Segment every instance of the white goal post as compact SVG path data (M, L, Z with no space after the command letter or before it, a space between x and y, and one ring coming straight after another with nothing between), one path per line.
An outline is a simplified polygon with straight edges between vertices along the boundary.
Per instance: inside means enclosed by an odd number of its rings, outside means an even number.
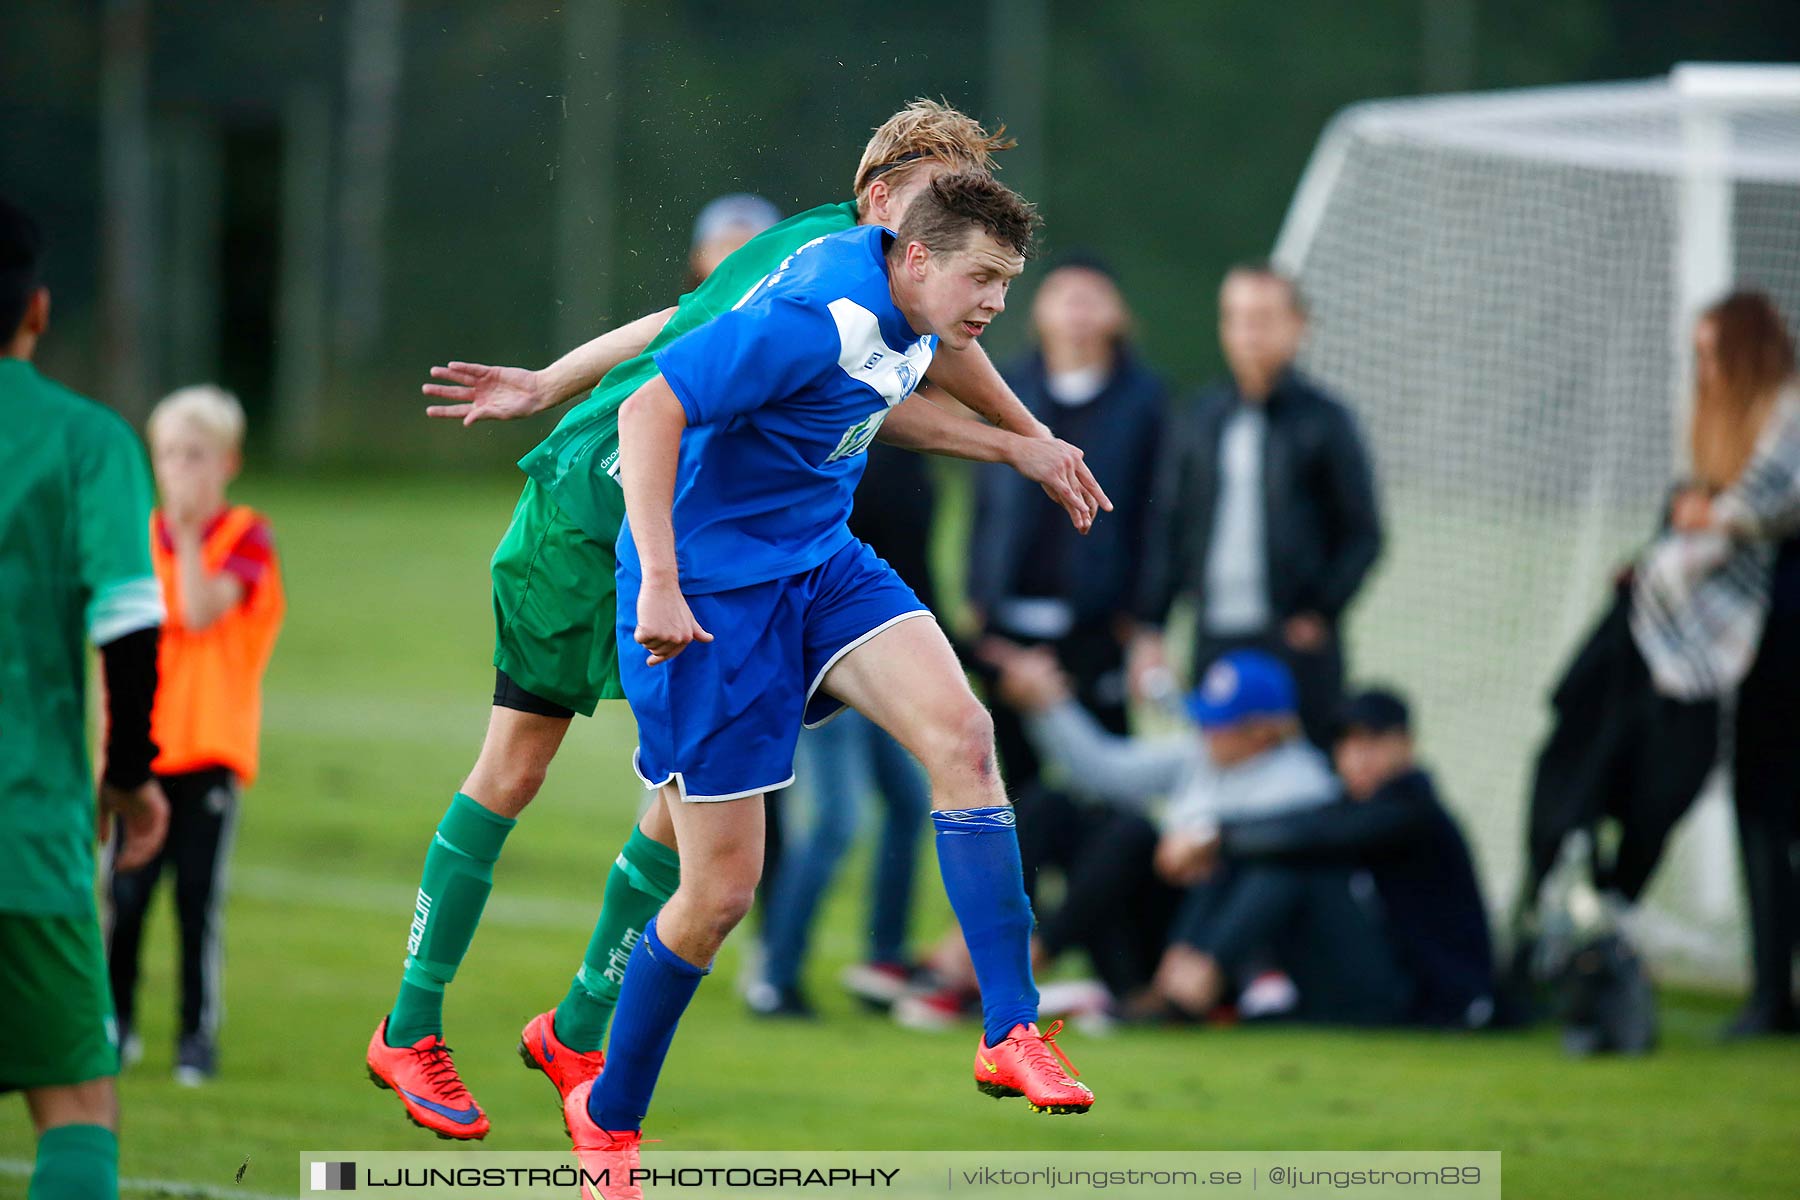
M1295 194L1273 257L1299 278L1314 317L1302 365L1346 399L1365 425L1380 477L1390 532L1384 560L1352 615L1349 637L1353 676L1393 681L1415 696L1424 751L1475 843L1492 907L1502 912L1519 886L1530 770L1549 723L1548 693L1579 640L1599 614L1614 569L1649 538L1667 489L1685 465L1690 325L1697 311L1737 283L1764 287L1792 321L1800 317L1800 68L1692 63L1656 80L1372 102L1347 108L1325 130ZM1717 780L1678 833L1651 892L1643 935L1663 963L1720 981L1741 977L1744 957L1731 816Z

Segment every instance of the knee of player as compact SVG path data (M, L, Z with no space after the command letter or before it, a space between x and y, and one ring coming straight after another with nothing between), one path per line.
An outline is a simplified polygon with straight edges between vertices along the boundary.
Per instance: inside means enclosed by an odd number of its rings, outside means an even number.
M544 764L533 762L505 763L492 773L486 795L477 795L477 800L501 815L513 817L534 799L547 778L547 769Z
M971 695L940 723L937 740L942 760L938 766L951 768L959 774L988 779L996 777L993 719L987 709Z
M739 924L749 912L754 902L756 891L756 880L746 881L716 881L704 887L696 898L703 918L710 924L721 939Z
M74 1085L52 1087L27 1091L28 1106L40 1129L73 1124L97 1125L116 1132L118 1125L118 1107L113 1078L106 1077Z

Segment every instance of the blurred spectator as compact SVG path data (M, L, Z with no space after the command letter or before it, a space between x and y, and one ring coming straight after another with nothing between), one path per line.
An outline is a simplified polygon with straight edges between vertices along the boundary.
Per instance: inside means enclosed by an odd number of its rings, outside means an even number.
M1696 406L1693 437L1696 485L1678 497L1672 517L1675 526L1693 537L1730 539L1731 551L1708 578L1717 581L1741 564L1757 566L1749 586L1764 612L1746 673L1737 691L1733 765L1734 796L1751 917L1753 996L1727 1031L1735 1036L1800 1032L1792 983L1792 960L1800 934L1800 652L1800 384L1795 377L1795 349L1788 328L1772 301L1763 293L1739 291L1713 306L1700 318L1695 331Z
M1077 700L1115 734L1127 731L1127 698L1124 645L1145 559L1144 536L1150 492L1146 463L1153 462L1163 420L1163 384L1136 357L1128 344L1130 313L1110 268L1097 258L1071 255L1053 266L1040 284L1031 312L1040 347L1002 372L1029 410L1061 438L1083 447L1086 463L1109 487L1115 510L1081 536L1055 507L1042 504L1037 486L1001 466L979 469L969 558L968 595L985 632L1024 645L1049 644L1072 678ZM996 741L1006 780L1015 800L1028 795L1037 775L1037 760L1017 714L1003 704L995 706ZM1029 799L1020 812L1021 841L1031 842ZM1035 864L1026 862L1028 881Z
M1188 595L1198 603L1192 678L1201 678L1212 661L1233 648L1256 647L1280 654L1293 670L1299 689L1301 719L1311 740L1324 746L1341 697L1344 659L1338 626L1380 551L1381 533L1371 469L1362 438L1349 412L1291 365L1307 329L1304 305L1295 283L1270 266L1257 264L1232 269L1220 292L1220 336L1232 381L1203 391L1190 410L1173 420L1153 508L1140 615L1149 626L1133 646L1133 690L1142 695L1167 664L1161 629L1176 598Z
M1407 985L1392 953L1368 876L1353 862L1284 863L1274 862L1220 863L1221 829L1229 822L1255 819L1305 821L1338 800L1342 789L1317 749L1300 736L1299 722L1291 714L1279 738L1217 735L1212 727L1230 713L1228 705L1206 703L1220 672L1259 652L1234 651L1215 661L1196 693L1191 711L1207 734L1207 751L1217 772L1216 790L1236 802L1197 806L1179 797L1166 814L1155 858L1156 873L1171 884L1187 889L1154 983L1156 999L1184 1016L1203 1017L1225 1000L1232 984L1241 989L1245 1008L1255 1001L1262 1013L1328 1023L1375 1024L1399 1020L1405 1013Z
M1738 292L1702 314L1695 331L1695 413L1690 432L1694 478L1674 492L1664 528L1622 579L1609 610L1574 660L1555 692L1557 721L1536 765L1530 823L1531 867L1523 905L1532 905L1569 835L1611 817L1621 827L1615 850L1595 863L1594 884L1624 905L1635 901L1649 881L1668 834L1696 797L1716 759L1720 700L1735 689L1734 786L1752 927L1753 995L1729 1032L1743 1035L1797 1030L1790 975L1800 893L1792 856L1800 827L1800 740L1793 731L1800 704L1800 436L1800 389L1794 384L1794 351L1780 316L1766 296Z
M1077 704L1046 651L999 653L1000 689L1009 702L1030 713L1029 730L1039 750L1074 790L1112 806L1111 819L1088 821L1062 906L1041 920L1037 949L1045 960L1076 944L1086 949L1112 994L1130 1011L1140 1010L1159 962L1168 963L1162 944L1185 893L1208 875L1222 822L1290 815L1334 802L1339 790L1322 755L1300 736L1292 677L1278 659L1259 651L1237 651L1221 657L1186 702L1199 734L1138 740L1111 734ZM1153 801L1165 800L1160 835L1147 816Z
M1389 938L1412 994L1405 1018L1418 1024L1480 1028L1495 1017L1494 960L1486 913L1469 849L1454 819L1439 802L1431 777L1417 765L1406 703L1391 692L1371 689L1346 704L1333 754L1346 800L1293 816L1227 821L1220 830L1217 853L1230 867L1367 867L1379 896Z
M772 203L760 196L747 193L734 193L715 198L701 210L695 222L689 255L690 289L702 283L723 260L753 237L781 221L783 216Z
M239 470L245 419L237 398L212 385L180 389L160 402L149 416L148 433L160 504L150 522L151 555L167 611L160 647L151 733L160 750L152 766L171 806L168 838L158 856L137 869L108 872L108 953L113 1001L126 1062L140 1055L134 1012L142 929L156 886L165 873L172 875L181 946L180 998L175 1077L194 1086L214 1076L223 1001L223 891L241 791L254 782L258 768L262 680L286 607L269 521L251 507L229 505L225 491Z
M892 1005L916 974L906 949L918 841L929 806L929 787L920 766L900 744L860 713L848 709L824 726L803 732L797 747L796 775L809 808L809 826L795 831L792 809L784 813L784 843L771 877L765 877L764 958L760 980L748 988L747 1002L760 1015L807 1017L815 1012L800 983L818 906L855 834L864 797L872 791L885 813L870 883L867 957L845 973L845 984L856 997L876 1006ZM937 612L937 596L929 561L929 544L936 511L935 486L926 457L876 441L872 444L849 524L853 533L890 563L925 605Z

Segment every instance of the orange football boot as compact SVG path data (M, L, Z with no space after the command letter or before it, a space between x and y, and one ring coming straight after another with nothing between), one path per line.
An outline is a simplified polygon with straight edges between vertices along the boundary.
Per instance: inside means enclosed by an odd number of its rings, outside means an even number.
M587 1080L575 1086L564 1099L564 1123L583 1171L605 1181L601 1186L592 1186L585 1177L581 1183L581 1200L642 1200L643 1192L630 1177L640 1162L641 1131L609 1131L600 1129L588 1113L588 1100L595 1081Z
M574 1050L559 1040L554 1027L554 1009L537 1015L522 1029L518 1049L521 1060L527 1068L542 1072L556 1088L560 1099L566 1099L572 1089L581 1083L597 1078L604 1068L605 1056L603 1051L583 1052Z
M1041 1035L1035 1023L1017 1025L998 1045L990 1047L981 1039L974 1064L975 1080L980 1091L997 1098L1024 1096L1032 1110L1049 1114L1086 1114L1094 1101L1092 1090L1072 1078L1077 1072L1054 1039L1064 1023L1057 1019Z
M389 1047L384 1039L388 1020L385 1016L370 1041L367 1057L368 1074L372 1082L399 1095L410 1120L444 1139L468 1140L481 1139L489 1132L489 1122L461 1081L451 1057L451 1051L440 1036L430 1035L406 1047Z

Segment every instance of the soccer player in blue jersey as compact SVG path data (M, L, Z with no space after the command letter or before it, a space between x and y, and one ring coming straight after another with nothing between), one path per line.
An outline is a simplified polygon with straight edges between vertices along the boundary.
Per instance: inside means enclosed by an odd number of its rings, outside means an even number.
M799 250L733 309L656 354L657 373L623 404L619 426L627 519L618 544L620 674L641 734L634 767L670 808L682 857L681 884L638 941L626 969L604 1072L569 1093L564 1116L583 1159L619 1170L634 1162L643 1116L679 1018L726 936L748 910L761 867L763 793L790 785L796 737L850 705L889 732L923 764L930 778L941 872L981 983L985 1026L974 1067L977 1085L994 1096L1022 1095L1040 1112L1085 1112L1094 1098L1039 1028L1028 950L1032 917L1023 887L1014 821L995 766L991 717L971 692L945 635L910 590L845 524L867 449L889 411L914 391L940 345L971 346L998 314L1031 246L1036 211L984 172L941 175L912 202L897 232L871 225L820 238Z

